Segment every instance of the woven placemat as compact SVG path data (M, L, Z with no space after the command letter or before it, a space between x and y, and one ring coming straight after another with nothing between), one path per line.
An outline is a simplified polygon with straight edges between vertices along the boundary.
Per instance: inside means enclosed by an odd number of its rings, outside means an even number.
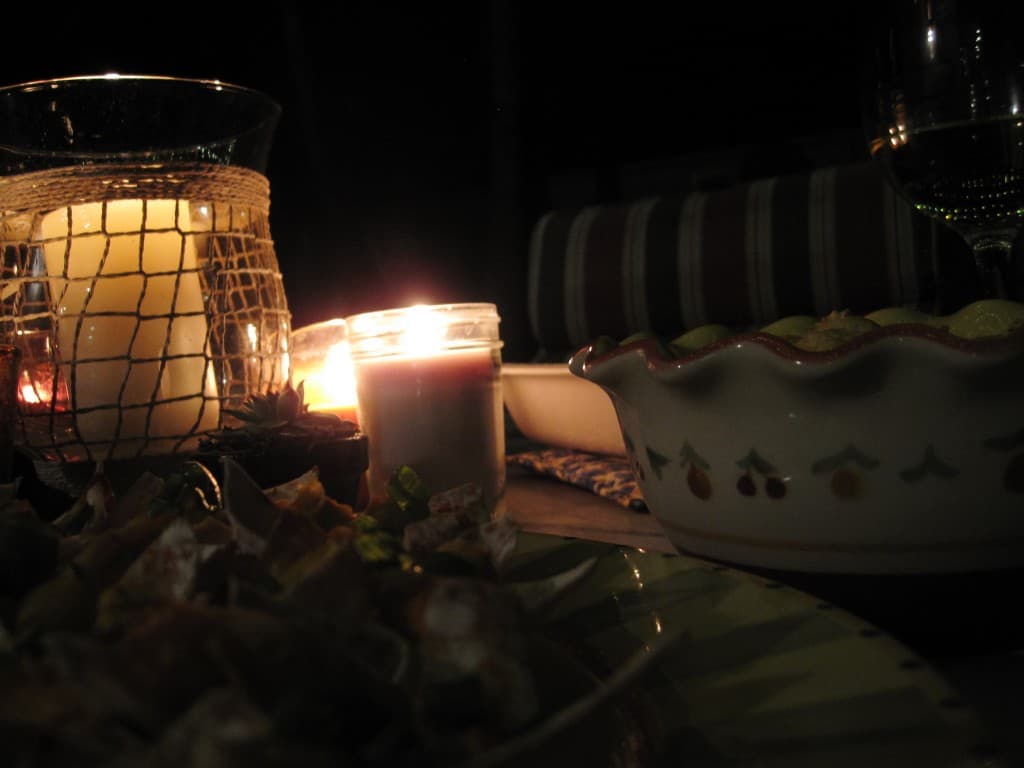
M579 487L615 502L621 506L636 512L647 512L647 507L627 459L593 454L558 448L546 448L507 455L508 462Z

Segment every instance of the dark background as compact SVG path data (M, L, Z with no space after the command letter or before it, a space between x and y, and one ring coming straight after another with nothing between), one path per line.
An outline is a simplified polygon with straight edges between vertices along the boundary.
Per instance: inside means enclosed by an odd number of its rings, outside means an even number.
M57 10L43 23L34 8L8 15L3 64L8 84L40 78L109 72L215 78L265 91L284 107L267 172L272 188L271 225L296 327L331 317L419 302L495 301L502 315L507 360L528 360L533 351L526 316L526 268L529 229L544 211L658 193L675 193L867 157L861 136L857 72L870 5L713 3L706 7L669 3L591 4L497 0L402 5L365 0L312 6L278 3L256 6L136 6L134 12L99 14L93 5Z

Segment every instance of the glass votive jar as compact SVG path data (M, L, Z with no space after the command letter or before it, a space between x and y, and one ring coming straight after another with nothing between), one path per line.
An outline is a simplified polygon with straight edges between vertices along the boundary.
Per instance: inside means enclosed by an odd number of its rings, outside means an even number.
M356 391L346 323L343 319L338 318L302 327L292 332L290 355L291 380L295 388L302 384L305 402L311 411L331 412L343 419L358 423Z
M346 317L357 392L359 422L369 441L369 488L372 498L384 495L388 480L397 467L409 465L432 493L467 483L479 483L488 509L492 509L505 490L505 456L499 318L495 305L486 303L462 303L392 309Z

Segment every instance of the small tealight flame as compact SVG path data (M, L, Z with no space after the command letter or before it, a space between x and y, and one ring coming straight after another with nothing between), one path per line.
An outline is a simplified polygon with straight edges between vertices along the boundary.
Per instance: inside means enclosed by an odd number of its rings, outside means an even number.
M50 406L54 398L54 383L51 370L30 369L26 367L21 371L17 387L17 394L18 400L22 405L37 406ZM58 391L56 397L58 410L62 410L59 403L67 401L67 394L62 384L58 384Z
M328 395L331 402L343 405L356 405L356 389L353 365L351 360L349 342L343 341L332 346L328 351L319 377L323 386L323 391Z
M328 347L321 358L300 357L293 360L294 368L292 376L297 386L301 381L305 400L311 411L330 411L347 418L354 419L357 402L355 377L348 341L339 341Z
M38 404L43 402L32 382L25 382L21 384L19 389L21 402L28 404Z

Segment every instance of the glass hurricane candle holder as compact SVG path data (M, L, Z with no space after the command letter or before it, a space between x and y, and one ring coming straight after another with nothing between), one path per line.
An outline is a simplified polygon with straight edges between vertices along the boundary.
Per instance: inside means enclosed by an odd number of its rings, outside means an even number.
M368 313L346 318L356 379L359 422L369 441L369 488L371 496L381 496L392 473L403 464L413 468L433 493L467 483L480 484L486 506L494 507L505 488L505 457L499 321L494 304L471 303L413 307Z
M286 381L290 317L269 226L269 184L263 173L280 107L264 94L220 82L156 77L101 76L34 82L0 89L0 248L3 258L0 292L0 341L17 345L23 354L17 441L37 458L64 461L122 458L190 450L200 435L221 427L224 406L238 406L251 394L281 387Z

